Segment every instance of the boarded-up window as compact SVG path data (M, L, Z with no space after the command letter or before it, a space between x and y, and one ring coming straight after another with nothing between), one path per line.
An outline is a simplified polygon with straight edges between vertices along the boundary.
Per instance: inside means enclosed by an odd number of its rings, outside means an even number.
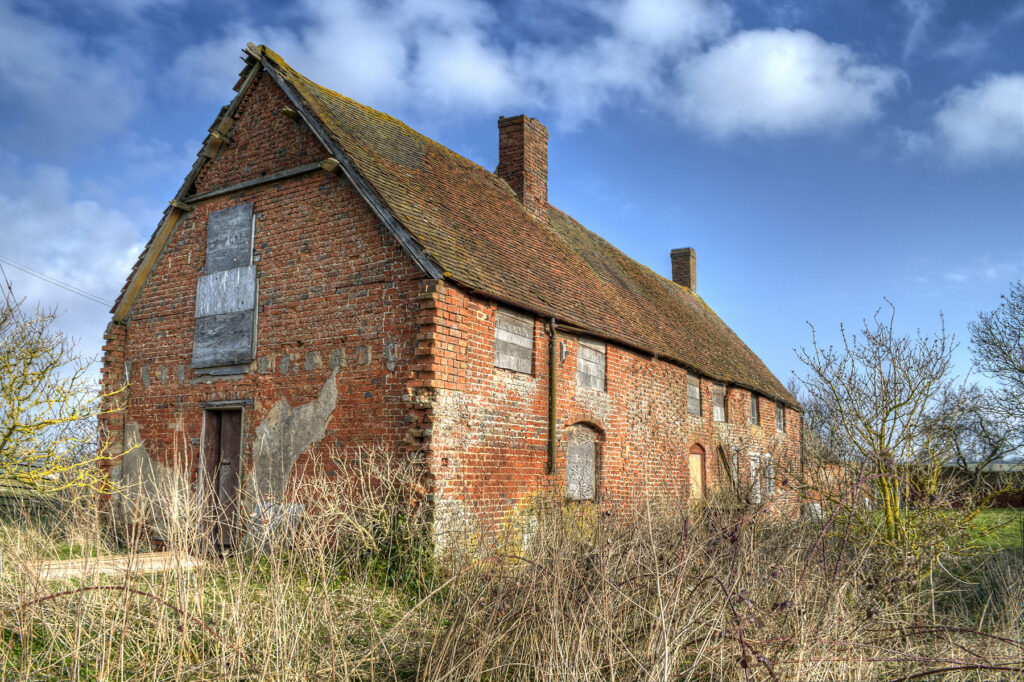
M780 403L776 403L776 414L777 430L781 432L785 432L785 415L784 406Z
M690 499L694 501L703 499L705 487L705 450L698 444L694 444L690 450L688 460L690 491Z
M244 203L229 208L214 212L209 215L207 233L206 265L205 270L207 274L251 264L252 211L253 207L252 203Z
M494 366L528 374L532 372L533 340L534 322L531 316L507 309L502 308L497 311L495 330Z
M750 398L750 402L749 423L753 425L759 425L759 410L758 397L756 393L751 392Z
M577 383L579 387L584 387L602 391L606 390L606 344L603 342L580 338L578 346L578 360Z
M206 267L197 284L195 316L196 320L192 364L192 368L204 368L246 365L252 360L255 316L256 282L255 266L251 265L252 243L252 203L245 203L210 214L207 229Z
M566 477L566 496L572 500L594 500L596 493L597 445L597 432L592 428L583 424L577 424L567 428Z
M726 387L722 384L714 384L713 389L713 417L715 422L723 422L727 421L726 410Z
M690 415L701 416L701 396L699 379L696 375L687 374L687 410Z

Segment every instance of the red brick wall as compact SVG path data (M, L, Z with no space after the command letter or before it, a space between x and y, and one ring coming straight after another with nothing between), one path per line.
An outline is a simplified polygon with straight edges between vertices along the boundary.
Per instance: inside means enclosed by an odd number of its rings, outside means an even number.
M802 496L806 501L819 503L826 510L840 503L849 504L857 504L867 493L867 489L862 489L858 494L851 494L851 486L857 483L861 474L855 465L819 460L809 456L804 464L803 479L805 487L802 491Z
M548 133L546 127L535 119L521 115L499 119L499 163L495 173L506 181L529 212L536 218L543 221L547 220Z
M101 442L108 444L107 455L113 457L121 455L124 433L124 415L125 393L124 388L125 378L125 348L126 326L111 322L105 330L101 371L102 391L104 395L104 408L99 417Z
M317 172L200 202L172 236L124 326L109 329L104 372L111 387L121 381L120 368L129 367L124 415L104 420L112 435L128 424L137 425L150 457L192 472L196 467L204 401L252 399L243 419L243 463L250 461L255 430L279 400L294 406L314 401L333 370L337 370L338 404L328 420L321 451L295 464L299 473L326 448L379 443L392 448L425 446L440 521L458 518L497 526L538 491L558 492L564 482L565 428L574 423L592 424L600 433L598 487L600 501L609 505L637 501L645 489L688 495L688 452L695 443L705 448L708 486L714 486L723 477L715 449L775 452L778 488L799 460L799 414L788 409L786 435L776 435L773 403L761 398L762 427L748 427L749 392L729 389L729 424L713 423L711 381L702 380L703 416L686 415L686 371L646 355L608 344L607 391L576 390L576 335L559 332L568 354L558 368L559 444L555 475L546 474L548 342L543 321L535 322L533 374L518 374L493 367L495 305L445 284L425 280L350 185L331 173ZM258 272L257 358L243 378L198 376L190 369L196 284L203 266L209 212L252 201L256 217L254 257ZM205 191L322 159L327 155L309 132L278 112L289 102L265 75L242 100L230 141L201 173L198 190ZM739 470L746 477L750 463L741 457Z
M329 154L310 131L301 123L281 114L280 109L293 106L284 93L266 72L261 73L243 96L235 115L236 121L228 135L231 141L220 149L215 160L205 165L196 180L196 193L202 193L215 189L229 186L278 171L296 167L326 158Z
M557 369L559 442L554 475L546 475L548 406L548 338L546 321L535 320L532 376L493 367L495 304L467 294L449 285L439 285L427 302L423 339L434 351L430 371L419 375L419 385L433 392L432 431L428 459L434 478L441 525L472 519L491 529L502 525L538 491L558 492L564 486L565 428L580 421L595 426L600 432L598 463L598 496L609 508L642 500L643 490L688 496L688 454L695 443L704 447L708 487L713 488L725 479L716 448L728 453L739 450L741 481L749 480L749 452L774 452L778 497L793 502L782 493L788 481L796 481L799 467L799 412L786 409L786 433L777 434L773 401L760 397L761 425L748 426L750 391L730 387L727 393L727 423L712 421L712 381L701 379L703 413L700 418L686 414L686 373L683 368L607 343L607 391L577 388L577 335L560 331L557 339L566 344L567 356Z
M133 308L125 326L112 325L103 363L112 386L120 382L120 368L130 364L125 413L106 421L111 433L123 423L137 424L149 457L195 473L204 401L252 399L253 407L245 410L243 420L243 462L249 461L255 429L279 399L295 406L315 400L328 377L337 368L338 404L328 422L322 448L382 443L397 448L416 425L404 388L413 362L421 274L348 183L336 175L319 171L199 202L174 233ZM198 375L191 369L196 283L203 270L208 214L242 202L253 202L255 216L254 259L258 274L258 313L256 356L244 378L218 378ZM277 112L287 101L270 79L263 75L243 99L229 145L202 171L200 190L229 185L270 172L321 160L327 156L312 134ZM292 471L301 471L309 459L302 459Z

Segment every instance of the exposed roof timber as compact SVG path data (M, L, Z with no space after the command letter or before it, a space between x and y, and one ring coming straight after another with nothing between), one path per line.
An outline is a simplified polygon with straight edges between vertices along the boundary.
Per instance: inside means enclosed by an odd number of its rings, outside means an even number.
M259 47L249 43L246 51L254 57L259 59L278 85L285 93L304 122L338 162L341 171L379 219L426 276L435 279L444 279L444 271L428 257L421 247L395 217L373 187L358 171L340 146L306 106L302 99L289 82L280 75L274 62L265 55Z
M213 155L208 153L212 142L218 147L225 141L234 123L234 115L243 97L258 75L262 67L259 60L251 57L246 59L246 67L236 88L237 93L229 105L223 108L212 126L192 168L165 212L164 217L136 265L125 288L111 310L114 323L123 323L128 316L134 303L149 277L164 248L183 217L188 212L183 207L187 205L188 193L192 190L195 181L207 161Z
M188 198L188 203L193 205L198 202L215 197L291 178L321 170L331 172L339 166L332 156L322 161L279 171L255 178L233 185L212 190L204 193L191 195Z
M276 71L275 66L256 46L248 44L246 66L235 89L237 93L229 105L223 108L212 126L192 168L165 213L164 217L136 265L128 282L111 311L114 323L124 323L165 247L193 201L209 197L212 193L201 196L189 196L195 181L207 161L215 156L218 148L229 139L228 135L234 124L234 116L242 99L264 67L286 94L301 118L331 154L334 163L316 164L329 172L342 172L368 204L376 215L423 272L431 278L440 279L444 277L442 270L427 257L423 250L400 224L372 187L357 171L341 149L318 121L304 105L300 97Z
M150 243L147 247L141 261L129 283L127 288L113 308L113 321L119 323L125 320L133 304L144 285L175 229L187 212L176 206L170 206L165 212L164 218Z

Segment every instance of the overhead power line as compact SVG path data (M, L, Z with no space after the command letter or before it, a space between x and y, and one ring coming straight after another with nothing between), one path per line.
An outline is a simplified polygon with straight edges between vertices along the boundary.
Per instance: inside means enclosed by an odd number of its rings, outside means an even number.
M59 287L93 302L110 307L112 302L78 288L74 286L16 262L5 256L0 256L0 261L51 284Z

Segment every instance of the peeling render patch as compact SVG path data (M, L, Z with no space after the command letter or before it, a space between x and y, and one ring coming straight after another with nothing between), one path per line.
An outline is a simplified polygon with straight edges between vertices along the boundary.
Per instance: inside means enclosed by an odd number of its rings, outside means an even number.
M151 458L143 442L138 424L129 422L125 426L124 446L125 452L120 461L111 471L111 479L116 487L112 500L113 511L120 521L126 523L144 520L154 528L156 532L166 539L167 532L174 527L177 520L175 516L187 510L188 483L185 476L174 467L156 461Z
M246 484L246 497L257 502L282 501L287 490L292 468L299 455L325 437L327 422L337 405L338 395L336 377L336 372L332 372L325 382L317 399L309 403L292 408L284 398L278 401L256 429L253 447L253 467Z

